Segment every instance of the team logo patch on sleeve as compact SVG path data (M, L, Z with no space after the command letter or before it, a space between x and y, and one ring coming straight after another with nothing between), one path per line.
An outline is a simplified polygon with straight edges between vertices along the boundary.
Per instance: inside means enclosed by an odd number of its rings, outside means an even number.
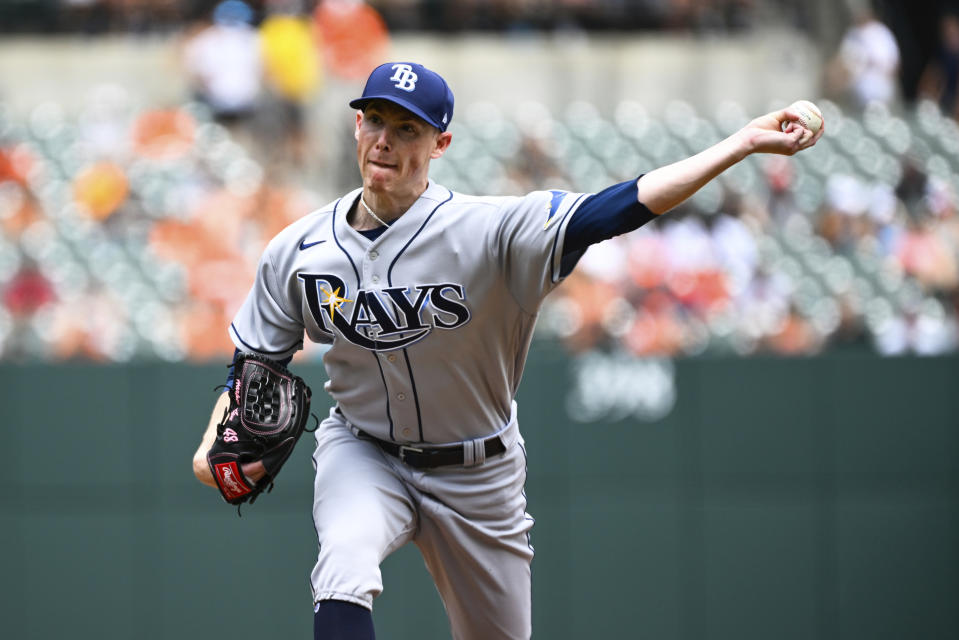
M559 207L563 199L569 192L558 190L551 190L552 197L550 202L547 206L547 217L543 229L547 230L555 219L559 218L558 213Z

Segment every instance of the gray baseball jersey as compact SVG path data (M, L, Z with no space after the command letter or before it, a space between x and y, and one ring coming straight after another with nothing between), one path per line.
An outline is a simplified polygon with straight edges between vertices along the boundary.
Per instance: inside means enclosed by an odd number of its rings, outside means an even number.
M261 260L253 289L229 329L237 347L281 359L301 348L304 330L310 340L331 345L323 359L330 379L325 387L337 404L316 432L313 517L319 545L311 580L314 603L337 599L369 607L383 588L379 562L410 540L419 546L449 615L452 633L457 640L525 639L531 635L530 530L533 519L525 512L526 453L516 420L514 396L521 377L541 299L561 280L564 236L570 217L586 195L554 191L535 192L523 197L470 197L431 183L414 205L373 241L349 226L347 215L361 194L359 189L292 224L271 241ZM464 464L422 471L408 466L359 433L399 443L463 444ZM504 445L502 454L487 459L476 439L494 435Z
M571 215L585 195L558 191L534 192L523 197L475 197L458 194L432 182L415 204L374 242L349 226L346 215L361 193L359 189L290 225L271 241L261 260L254 287L229 328L236 347L279 358L289 356L301 347L304 328L310 341L331 344L323 360L330 379L325 387L347 419L378 438L400 442L450 443L486 436L504 427L510 419L512 401L520 380L540 301L560 280L564 232Z

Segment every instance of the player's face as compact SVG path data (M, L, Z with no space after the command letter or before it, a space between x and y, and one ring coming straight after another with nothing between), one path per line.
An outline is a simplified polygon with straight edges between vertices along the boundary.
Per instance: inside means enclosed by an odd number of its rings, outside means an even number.
M357 114L355 136L357 143L357 157L365 188L376 192L401 194L405 192L425 189L428 178L429 160L441 157L449 145L452 135L448 132L441 132L407 110L387 101L373 101L362 112Z

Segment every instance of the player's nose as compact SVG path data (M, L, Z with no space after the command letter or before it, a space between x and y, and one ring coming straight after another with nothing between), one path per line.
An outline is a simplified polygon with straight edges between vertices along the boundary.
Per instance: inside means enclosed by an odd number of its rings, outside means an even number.
M392 135L390 131L389 127L383 127L380 131L379 135L376 141L376 145L378 149L388 149L391 145Z

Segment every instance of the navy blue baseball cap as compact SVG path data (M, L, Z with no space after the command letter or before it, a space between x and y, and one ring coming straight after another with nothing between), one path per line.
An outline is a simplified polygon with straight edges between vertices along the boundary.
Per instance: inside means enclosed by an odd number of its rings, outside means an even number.
M445 132L452 118L454 102L453 94L445 80L438 74L419 64L406 62L388 62L375 68L368 78L362 97L353 100L349 103L350 107L362 110L372 100L380 99L392 102L410 111L441 131Z

